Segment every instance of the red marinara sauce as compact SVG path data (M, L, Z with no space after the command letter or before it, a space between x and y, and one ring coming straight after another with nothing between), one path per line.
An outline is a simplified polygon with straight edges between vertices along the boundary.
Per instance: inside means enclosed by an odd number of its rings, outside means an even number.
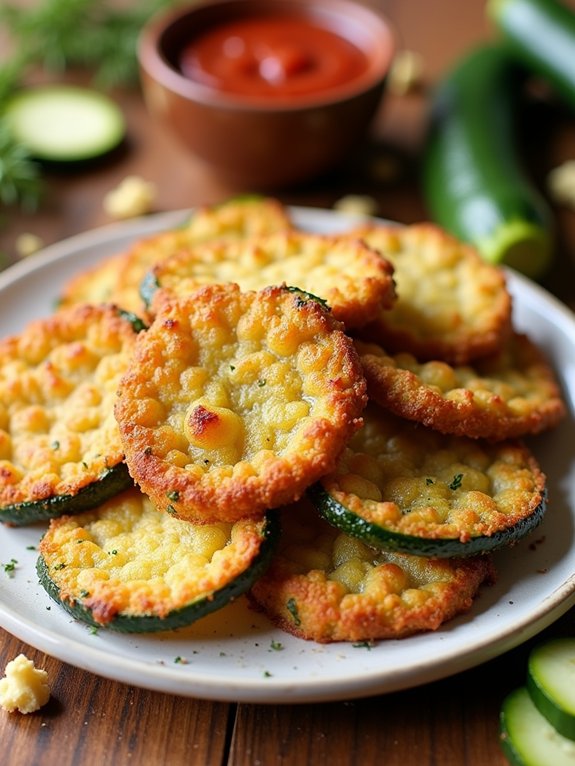
M304 16L290 15L259 16L221 23L200 34L185 46L180 61L181 72L189 79L219 91L254 100L294 101L318 94L329 94L362 76L370 66L367 55L350 40Z

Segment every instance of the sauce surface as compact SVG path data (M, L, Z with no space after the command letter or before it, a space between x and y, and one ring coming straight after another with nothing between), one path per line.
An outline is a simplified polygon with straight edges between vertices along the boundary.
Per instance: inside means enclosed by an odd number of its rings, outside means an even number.
M219 91L251 99L291 101L318 93L327 93L351 82L366 72L369 62L366 54L344 37L303 17L290 15L249 18L220 24L197 36L184 48L180 62L181 71L189 79Z

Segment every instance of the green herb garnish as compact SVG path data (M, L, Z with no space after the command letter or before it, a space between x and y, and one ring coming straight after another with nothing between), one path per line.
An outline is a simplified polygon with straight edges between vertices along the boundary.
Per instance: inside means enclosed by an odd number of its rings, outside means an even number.
M455 490L461 487L463 476L462 472L454 476L451 482L448 486L450 490Z
M12 576L15 570L16 566L18 562L16 559L12 558L9 562L3 565L4 572L10 576Z
M288 611L291 615L293 619L295 626L301 626L301 621L298 609L297 604L294 598L290 598L286 603L286 607Z
M284 648L283 644L280 642L272 639L270 645L270 651L282 651Z

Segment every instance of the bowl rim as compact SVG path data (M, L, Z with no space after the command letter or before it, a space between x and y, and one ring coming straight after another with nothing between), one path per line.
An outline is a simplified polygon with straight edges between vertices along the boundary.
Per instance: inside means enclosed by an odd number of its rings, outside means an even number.
M380 10L357 0L264 0L204 0L197 3L161 11L152 16L142 28L138 39L137 54L141 73L179 96L201 104L227 110L270 113L289 112L321 107L344 102L383 86L397 50L398 37L393 24ZM202 13L213 7L243 6L248 16L251 5L258 9L263 6L269 8L284 9L289 13L317 18L316 14L349 20L351 11L355 21L372 40L366 71L356 78L328 91L324 95L315 93L290 99L268 101L222 92L191 79L179 71L160 50L160 43L166 34L185 18ZM384 39L376 43L376 35L382 35Z

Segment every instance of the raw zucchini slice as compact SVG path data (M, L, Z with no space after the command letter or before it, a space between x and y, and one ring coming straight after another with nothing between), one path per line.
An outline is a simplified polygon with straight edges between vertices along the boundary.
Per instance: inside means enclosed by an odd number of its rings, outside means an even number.
M515 543L542 520L546 503L545 479L534 458L524 445L510 442L490 444L478 440L449 436L397 418L371 403L363 413L364 426L352 439L340 458L336 470L308 488L308 495L325 519L348 534L355 536L380 549L425 556L446 557L475 555Z
M108 152L120 144L125 134L124 118L118 106L106 96L94 90L67 85L47 85L22 89L7 103L4 118L13 136L26 147L33 156L40 160L58 162L72 162L92 159Z
M41 583L50 596L76 618L91 625L125 633L170 630L185 626L222 607L248 589L268 565L277 534L276 518L271 514L261 519L209 525L194 525L157 510L150 500L137 489L131 489L95 510L76 516L66 516L52 521L40 544L37 571Z
M525 687L521 687L510 693L503 702L500 717L501 745L506 756L513 766L572 766L575 762L575 743L561 735L537 709Z
M535 705L561 735L575 741L575 638L557 638L538 645L531 651L528 662L527 687Z

